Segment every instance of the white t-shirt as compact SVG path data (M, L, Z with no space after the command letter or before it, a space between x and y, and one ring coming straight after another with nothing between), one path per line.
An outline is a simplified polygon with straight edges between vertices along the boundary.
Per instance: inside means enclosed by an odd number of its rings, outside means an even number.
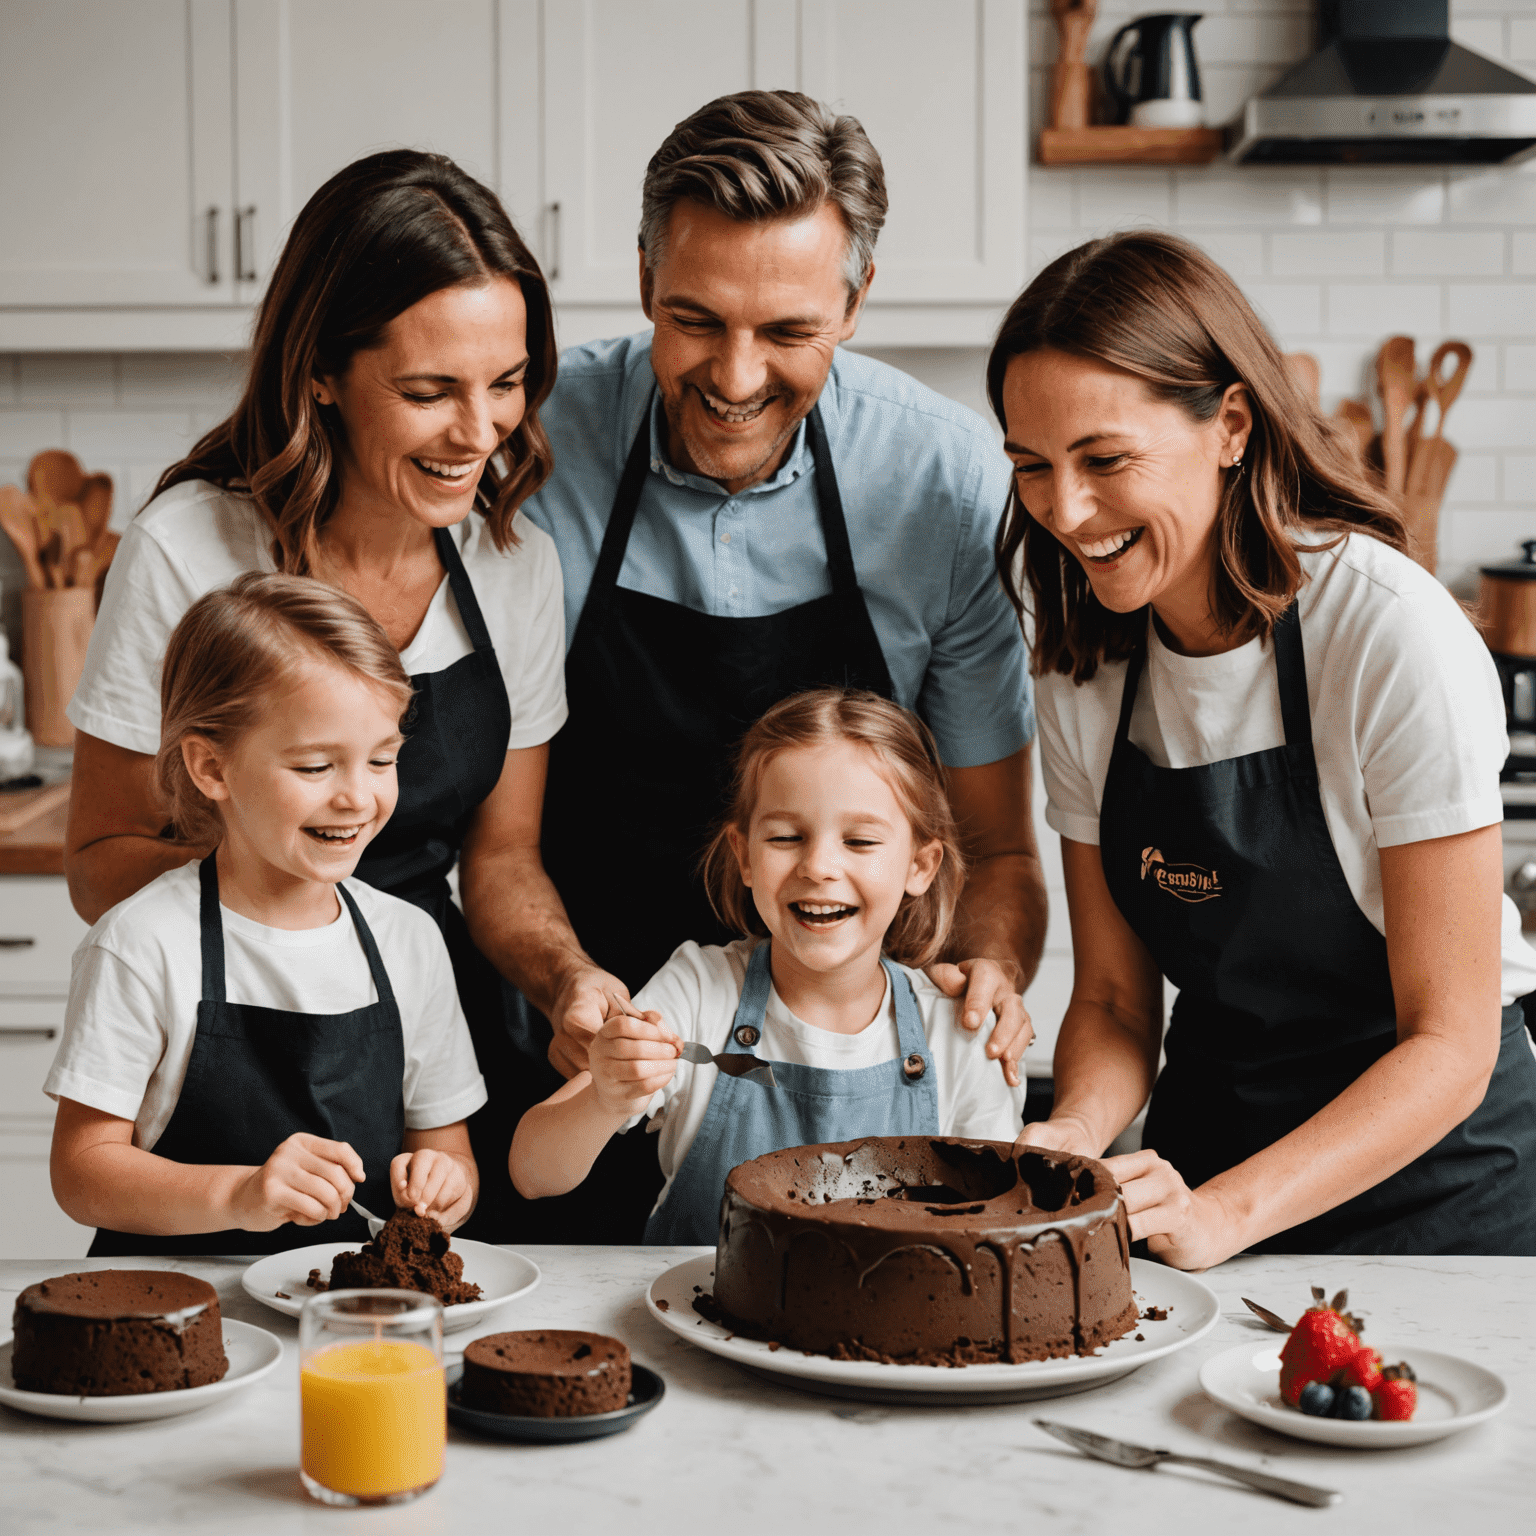
M82 940L74 955L63 1038L43 1090L134 1122L134 1145L150 1151L164 1131L180 1094L194 1041L201 987L199 862L163 874L104 915ZM403 1098L408 1129L430 1129L459 1122L486 1102L487 1095L460 1005L446 944L426 912L353 878L345 883L375 938L400 1010L405 1054ZM223 907L227 1001L312 1014L342 1014L378 1000L353 918L338 896L340 914L325 927L303 930L272 929Z
M169 633L196 599L249 571L274 571L270 530L252 502L202 481L177 485L155 499L130 523L110 569L82 677L66 713L78 729L131 751L154 754L160 737L160 669ZM508 750L540 745L550 739L565 721L563 584L554 541L520 514L513 526L519 542L504 553L496 549L483 517L473 513L451 529L495 649L512 710ZM444 574L420 627L399 659L412 676L443 671L474 649Z
M1503 821L1498 775L1508 750L1503 695L1487 648L1446 588L1413 561L1374 538L1354 533L1332 551L1300 554L1307 578L1298 598L1322 807L1342 870L1361 911L1384 932L1379 849L1467 832ZM1149 618L1147 659L1130 723L1129 739L1160 767L1184 769L1273 748L1285 742L1272 646L1257 639L1222 655L1188 658L1164 646ZM1097 846L1099 814L1128 663L1103 663L1093 679L1081 686L1054 672L1036 682L1048 824L1069 840ZM1521 937L1518 912L1503 898L1503 1003L1536 989L1536 955Z
M993 1023L991 1014L978 1031L966 1031L956 1020L956 1002L945 995L919 970L897 967L911 982L936 1072L940 1135L1013 1142L1021 1128L1025 1089L1009 1087L997 1060L984 1054ZM698 1041L716 1053L726 1049L752 951L762 940L743 938L723 947L684 942L633 999L638 1009L659 1011L666 1025L687 1041ZM844 1035L807 1024L792 1014L771 986L760 1040L754 1050L763 1060L839 1070L858 1069L897 1059L901 1055L892 989L888 976L884 998L871 1023L855 1035ZM644 1115L632 1118L626 1130L649 1115L649 1131L660 1133L659 1160L666 1182L656 1206L662 1205L703 1121L720 1069L679 1060L672 1080L654 1096Z

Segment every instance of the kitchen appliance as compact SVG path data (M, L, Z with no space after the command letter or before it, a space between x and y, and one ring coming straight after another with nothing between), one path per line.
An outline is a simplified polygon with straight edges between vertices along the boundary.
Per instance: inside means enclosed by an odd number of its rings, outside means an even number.
M1481 567L1478 612L1479 627L1492 653L1504 696L1510 751L1500 775L1506 820L1536 820L1536 539L1521 542L1522 558ZM1535 910L1536 897L1526 897Z
M1140 128L1185 128L1202 126L1204 114L1200 79L1192 32L1202 16L1198 14L1163 13L1141 17L1120 28L1110 41L1103 67L1107 90L1117 109L1117 119Z
M1248 102L1228 131L1228 158L1237 162L1282 164L1393 163L1501 163L1536 147L1536 82L1449 40L1449 0L1320 0L1319 51Z

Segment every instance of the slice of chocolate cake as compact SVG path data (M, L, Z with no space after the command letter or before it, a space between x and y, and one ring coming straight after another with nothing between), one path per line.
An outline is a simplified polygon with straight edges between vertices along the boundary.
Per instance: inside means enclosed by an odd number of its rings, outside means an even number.
M450 1251L450 1237L436 1220L398 1209L376 1236L359 1251L341 1253L333 1260L329 1284L331 1290L354 1288L400 1288L426 1293L449 1305L479 1300L482 1294L480 1286L463 1281L463 1257Z
M175 1271L107 1270L72 1273L31 1285L20 1293L14 1309L12 1371L16 1387L25 1391L78 1396L115 1396L154 1393L207 1385L222 1379L228 1370L217 1293L207 1282Z
M516 1416L550 1418L586 1416L625 1408L631 1389L632 1372L629 1351L621 1341L601 1334L570 1330L536 1330L493 1334L473 1341L466 1347L460 1398L466 1407Z

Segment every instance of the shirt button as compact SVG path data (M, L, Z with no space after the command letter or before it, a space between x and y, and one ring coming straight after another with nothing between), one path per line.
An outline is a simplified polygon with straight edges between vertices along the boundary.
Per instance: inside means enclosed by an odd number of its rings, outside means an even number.
M726 532L721 535L720 540L723 544L729 545L731 543L732 535L728 532Z

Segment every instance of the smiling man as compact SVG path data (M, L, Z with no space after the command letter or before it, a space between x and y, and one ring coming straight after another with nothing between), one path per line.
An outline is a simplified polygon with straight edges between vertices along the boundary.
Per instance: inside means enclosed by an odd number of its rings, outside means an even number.
M523 892L481 942L521 956L517 981L554 1029L549 1059L568 1076L579 1070L611 997L639 989L683 940L727 940L694 870L722 804L732 748L749 724L777 700L819 683L867 687L917 711L934 731L971 868L951 964L934 967L934 980L964 1001L966 1025L998 1015L987 1049L1003 1056L1010 1081L1030 1030L1018 995L1034 973L1044 935L1045 899L1029 810L1032 705L1021 635L992 569L992 542L1008 495L1009 465L984 422L893 368L838 348L853 336L874 275L873 252L887 209L881 160L860 125L795 92L749 92L711 102L674 130L647 168L639 242L640 296L654 332L568 351L542 418L556 453L553 477L523 509L559 546L566 596L568 723L552 744L543 814L529 802L522 867L502 870L498 888ZM660 1180L642 1136L620 1137L582 1189L527 1214L549 1240L634 1241Z

